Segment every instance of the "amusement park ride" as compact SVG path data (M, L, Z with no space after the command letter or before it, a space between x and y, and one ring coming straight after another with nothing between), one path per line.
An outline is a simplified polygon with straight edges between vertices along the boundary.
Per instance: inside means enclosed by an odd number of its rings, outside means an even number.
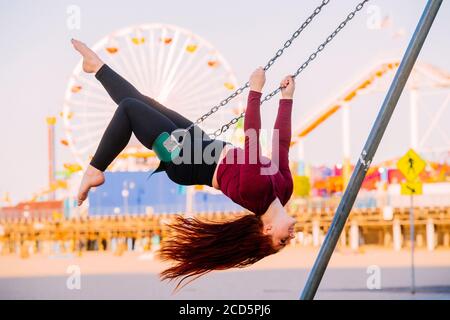
M208 41L189 31L173 25L153 24L146 24L123 29L106 36L94 45L92 49L107 63L135 85L142 92L175 109L188 118L198 117L200 106L211 104L235 89L237 80L228 62ZM70 148L76 162L64 164L61 179L55 179L54 156L54 127L56 119L52 117L48 119L49 135L49 187L35 195L33 199L45 197L51 198L54 192L68 187L66 180L87 165L94 152L103 131L117 107L100 86L82 71L81 60L75 68L67 86L63 109L60 115L63 121L65 136L60 142L61 146ZM153 151L145 149L133 137L131 142L109 169L113 171L146 170L157 165L158 161ZM217 116L202 123L206 130L216 127L226 119L243 111L242 98L237 98L234 103Z
M136 86L143 93L180 112L189 119L198 117L200 107L214 103L236 88L237 79L227 61L209 42L187 30L171 25L147 24L123 29L105 37L93 46L93 50L108 64ZM62 116L64 121L65 141L80 165L85 166L95 149L105 128L117 107L96 81L82 71L82 62L80 61L74 70L67 88ZM209 130L217 126L226 119L243 110L242 102L239 98L235 104L226 109L216 117L212 117L203 123L204 129ZM145 150L133 149L142 155ZM132 143L130 147L136 147L137 143Z
M410 97L410 147L423 154L440 154L441 163L448 159L450 148L450 139L444 129L439 126L440 116L447 110L450 100L450 73L428 64L419 62L414 67L406 87ZM360 77L340 94L300 124L290 144L298 148L299 160L302 164L304 155L304 140L311 132L324 123L338 111L342 111L342 122L343 168L343 186L347 185L351 173L350 150L350 133L351 127L349 114L351 103L360 96L378 92L386 92L389 84L400 63L399 61L391 61L378 64ZM442 96L443 92L445 96L444 101L432 118L425 133L419 141L418 125L419 121L419 100L420 94L428 96L432 94ZM433 130L437 130L441 134L443 142L439 148L433 147L427 147L428 138ZM392 159L371 167L372 171L387 167L394 167L396 159ZM430 183L440 179L435 176L443 175L443 170L439 173L431 175L436 178L427 177ZM430 162L430 168L440 167L439 162Z

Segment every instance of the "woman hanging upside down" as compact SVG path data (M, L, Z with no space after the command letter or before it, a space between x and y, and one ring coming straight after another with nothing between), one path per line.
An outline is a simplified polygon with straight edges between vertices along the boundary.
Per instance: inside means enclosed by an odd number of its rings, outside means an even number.
M160 253L162 260L172 260L176 264L161 273L162 279L179 279L178 286L185 280L192 277L196 278L213 270L219 270L250 265L265 257L281 250L294 236L295 219L289 216L284 207L290 198L293 190L293 184L288 157L291 135L291 118L293 95L295 88L294 78L286 76L280 83L282 95L274 128L272 148L272 160L260 154L259 136L261 127L260 110L260 101L265 80L265 71L260 67L252 73L244 124L246 136L244 149L219 140L211 139L196 125L189 130L189 138L182 140L181 158L190 160L179 163L174 160L162 163L155 172L165 171L170 179L181 185L208 185L220 190L232 200L253 213L227 222L204 222L197 219L178 216L170 227L175 231L173 237L165 241ZM151 149L154 141L162 132L172 133L190 126L192 122L149 97L143 95L107 65L81 41L72 40L73 47L83 56L83 71L93 73L116 103L118 107L101 140L97 150L84 175L79 189L78 200L80 206L86 198L90 189L104 183L104 171L127 145L132 134L146 147Z

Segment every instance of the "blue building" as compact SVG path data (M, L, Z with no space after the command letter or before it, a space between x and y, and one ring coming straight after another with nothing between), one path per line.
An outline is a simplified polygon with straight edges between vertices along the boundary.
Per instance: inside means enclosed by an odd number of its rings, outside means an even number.
M144 214L149 210L153 210L154 214L163 213L185 212L186 208L186 187L177 184L173 182L163 173L158 173L151 176L149 172L105 172L106 183L101 186L96 188L89 193L89 215L108 215L129 213L130 214ZM223 211L241 211L242 207L234 203L228 198L222 194L213 194L202 191L196 191L194 198L194 212Z

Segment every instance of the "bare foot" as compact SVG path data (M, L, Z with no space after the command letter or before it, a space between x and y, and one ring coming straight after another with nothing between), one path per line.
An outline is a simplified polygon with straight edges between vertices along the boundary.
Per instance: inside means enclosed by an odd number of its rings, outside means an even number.
M88 47L82 42L78 40L72 39L71 41L75 49L76 50L82 55L83 59L83 70L87 73L96 73L101 67L104 63L98 56L97 54Z
M88 195L89 190L93 187L95 187L99 186L103 184L105 180L103 172L89 165L89 166L83 176L80 186L77 198L78 200L78 206L80 206L86 199Z

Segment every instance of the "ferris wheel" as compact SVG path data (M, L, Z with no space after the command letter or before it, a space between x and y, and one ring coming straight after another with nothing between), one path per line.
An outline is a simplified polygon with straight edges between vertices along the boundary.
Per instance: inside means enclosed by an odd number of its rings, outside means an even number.
M144 24L123 29L106 36L95 44L92 48L102 60L135 86L141 92L194 121L213 106L233 92L237 85L237 80L230 66L223 56L206 40L188 30L165 24ZM62 115L66 138L61 142L70 148L77 162L84 167L93 155L104 131L117 107L101 85L92 75L84 73L82 69L82 60L75 68L70 78L66 91ZM234 102L219 112L214 117L210 117L200 125L205 132L211 132L243 110L242 98L237 98ZM137 145L136 139L132 139L129 145Z

